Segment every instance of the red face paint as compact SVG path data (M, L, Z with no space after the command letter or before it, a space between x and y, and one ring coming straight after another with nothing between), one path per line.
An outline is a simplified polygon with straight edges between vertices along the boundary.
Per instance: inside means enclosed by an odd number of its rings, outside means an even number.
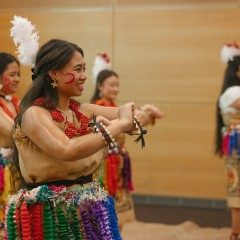
M64 84L70 84L74 82L75 80L76 79L74 74L72 73L66 73L68 74L64 74L66 75L68 79Z
M4 94L9 94L10 91L11 93L11 80L6 76L4 76L2 80L2 84L3 86L1 90L2 90L2 92L6 93Z

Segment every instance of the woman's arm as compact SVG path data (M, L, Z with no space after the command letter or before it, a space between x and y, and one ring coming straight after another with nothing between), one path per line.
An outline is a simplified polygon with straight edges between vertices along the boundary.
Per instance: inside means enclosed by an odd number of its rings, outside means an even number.
M45 109L36 106L32 106L25 112L24 117L22 123L22 130L29 138L33 142L44 152L56 158L66 161L73 161L81 159L89 156L95 153L101 149L106 145L102 138L101 134L94 134L94 133L70 139L56 126L49 112ZM117 136L121 133L125 131L130 127L132 123L131 114L131 106L126 106L122 111L121 115L122 117L109 126L108 125L108 129L111 133L113 137Z
M101 106L94 104L87 103L83 103L82 105L81 103L81 110L82 112L86 112L90 117L91 118L94 116L92 115L101 116L109 120L113 120L118 118L117 113L118 115L118 107L107 107Z
M13 128L14 122L0 107L0 141L1 145L0 147L10 147L11 145L11 133Z
M118 113L119 107L105 107L93 104L85 103L83 104L81 104L81 111L85 112L92 118L93 115L100 116L101 116L109 120L113 120L118 118ZM138 119L142 125L148 125L150 121L148 114L143 110L139 109L135 109L134 112L134 114Z

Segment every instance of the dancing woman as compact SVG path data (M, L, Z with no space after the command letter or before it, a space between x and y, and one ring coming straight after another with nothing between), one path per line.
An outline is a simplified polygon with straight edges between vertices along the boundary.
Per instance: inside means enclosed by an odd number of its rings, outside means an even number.
M240 194L239 190L240 184L240 149L239 142L240 134L239 136L240 116L240 50L238 45L235 43L233 44L225 45L222 49L221 55L223 63L227 64L221 91L217 103L216 126L216 152L220 157L224 157L226 163L227 187L227 205L231 208L232 228L232 232L229 240L240 240Z
M87 103L80 103L72 99L72 97L81 96L84 89L84 84L87 78L86 73L86 65L83 50L75 44L64 40L52 39L45 43L38 51L34 58L33 82L21 102L20 112L16 119L13 134L13 139L15 144L14 153L14 161L11 169L15 177L16 194L12 195L8 203L6 214L6 235L8 239L97 239L110 239L114 240L121 239L114 207L114 201L101 187L93 176L99 168L104 157L106 147L115 148L115 137L122 133L134 130L134 121L143 124L147 122L148 118L145 113L134 108L134 103L128 103L118 108L107 108Z
M5 207L7 200L7 198L10 193L10 185L9 166L11 162L12 156L12 152L10 148L12 144L11 139L11 134L13 127L14 123L14 119L19 111L19 106L20 100L14 95L18 91L20 79L20 68L18 60L12 55L8 53L4 52L0 52L0 227L3 228L4 212Z
M108 194L116 200L116 210L118 215L120 228L123 224L135 219L134 209L131 195L131 191L133 190L132 174L131 161L127 150L125 146L125 134L120 134L117 138L117 147L113 149L109 149L106 159L103 163L103 178L99 179L101 183L108 192ZM111 107L117 107L117 99L119 92L120 80L118 75L112 68L109 57L106 53L96 55L93 70L93 75L95 86L95 90L90 102L100 106ZM151 123L153 124L157 118L161 118L163 114L158 108L151 104L145 104L140 108L147 113Z

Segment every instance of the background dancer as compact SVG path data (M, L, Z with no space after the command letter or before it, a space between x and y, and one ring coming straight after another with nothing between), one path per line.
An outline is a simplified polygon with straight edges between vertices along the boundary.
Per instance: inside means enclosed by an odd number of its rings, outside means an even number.
M220 157L224 157L226 161L227 185L227 205L231 208L232 228L232 232L229 240L236 240L240 239L240 194L239 190L240 184L240 167L239 163L240 157L239 135L240 119L240 50L238 45L236 43L227 45L222 48L221 55L222 61L228 65L225 71L224 79L220 95L217 103L216 126L216 152Z
M11 161L12 156L12 152L10 148L12 143L11 140L11 134L13 127L14 123L14 119L18 113L19 107L19 99L13 94L16 94L19 88L20 76L20 68L18 60L12 55L8 53L4 52L0 52L0 227L3 228L4 211L7 200L7 198L10 193L10 186L9 165Z
M118 214L120 227L125 223L135 219L134 209L131 195L130 193L133 189L132 174L131 161L128 152L125 147L125 137L123 133L117 137L117 148L108 151L108 153L102 167L103 168L104 176L100 181L111 196L115 198L116 202L116 210ZM119 88L120 82L118 74L112 70L109 57L106 53L96 55L93 70L93 76L95 85L95 91L91 99L91 103L107 107L117 107L117 99L119 92ZM164 115L158 108L151 104L146 104L140 108L148 114L152 124L154 123L156 118L160 118Z

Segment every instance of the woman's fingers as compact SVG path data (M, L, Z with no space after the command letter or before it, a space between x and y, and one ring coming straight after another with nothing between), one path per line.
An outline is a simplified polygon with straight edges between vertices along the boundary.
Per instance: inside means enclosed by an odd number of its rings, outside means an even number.
M112 122L107 119L101 116L97 116L96 120L98 121L96 122L101 122L102 123L106 126L109 126L111 123Z

